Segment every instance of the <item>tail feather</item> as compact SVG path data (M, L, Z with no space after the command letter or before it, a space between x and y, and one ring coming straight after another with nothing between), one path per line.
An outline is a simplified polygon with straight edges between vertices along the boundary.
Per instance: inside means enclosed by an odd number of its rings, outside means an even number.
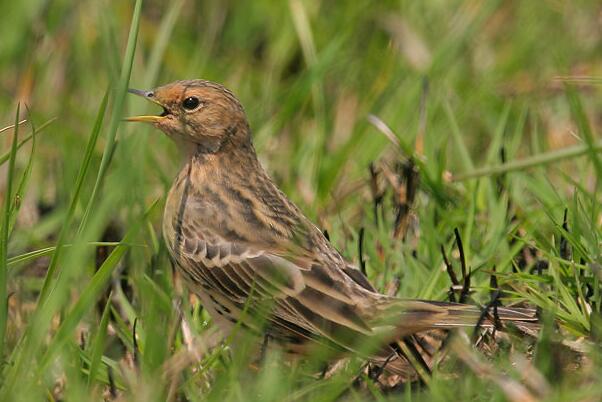
M379 307L382 311L378 324L394 325L396 329L396 336L400 338L420 332L435 329L451 329L461 327L467 327L479 326L483 328L492 328L501 323L503 325L510 324L530 334L538 329L538 317L535 309L507 307L499 307L487 309L482 309L476 306L455 303L417 300L389 299Z
M416 380L424 376L445 357L444 345L449 329L477 327L484 329L494 328L502 330L507 326L512 326L527 335L536 336L539 330L537 311L533 309L517 307L499 307L488 309L482 309L476 306L454 303L417 300L389 299L380 306L385 321L378 321L385 326L391 328L389 324L394 323L394 337L389 345L371 358L372 362L386 371L399 376L403 382ZM492 337L493 342L497 344L497 337ZM489 344L484 351L493 347Z

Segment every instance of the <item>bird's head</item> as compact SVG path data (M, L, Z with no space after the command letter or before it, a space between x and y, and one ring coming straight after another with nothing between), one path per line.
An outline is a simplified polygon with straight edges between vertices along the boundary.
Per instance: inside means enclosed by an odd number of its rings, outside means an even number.
M163 112L159 115L149 115L129 117L126 121L141 122L148 122L165 133L190 152L202 152L215 153L233 147L238 147L250 145L250 137L248 125L244 111L240 103L230 91L221 85L203 80L187 80L174 82L149 91L130 89L129 92L141 96L163 108Z

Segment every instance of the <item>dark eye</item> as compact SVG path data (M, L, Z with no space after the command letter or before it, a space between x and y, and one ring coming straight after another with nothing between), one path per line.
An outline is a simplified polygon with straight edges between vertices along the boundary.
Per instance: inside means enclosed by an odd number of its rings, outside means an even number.
M183 108L188 110L192 110L198 107L200 103L200 100L196 97L187 97L182 103Z

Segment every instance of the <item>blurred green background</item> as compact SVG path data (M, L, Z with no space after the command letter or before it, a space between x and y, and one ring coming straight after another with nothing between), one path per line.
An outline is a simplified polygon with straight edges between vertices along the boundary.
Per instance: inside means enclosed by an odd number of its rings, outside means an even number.
M164 135L147 126L119 123L123 116L158 111L139 99L126 97L118 83L131 61L130 87L148 89L175 80L201 78L223 83L239 97L247 112L260 158L278 184L329 236L346 257L358 263L357 246L360 228L365 228L365 253L368 275L381 290L398 278L400 296L445 299L450 284L442 268L441 246L455 258L453 231L457 226L463 237L468 263L476 271L474 300L487 300L490 269L495 266L505 282L522 282L525 287L509 285L509 296L551 309L568 336L579 339L592 337L591 315L600 309L600 286L594 267L600 259L599 159L593 151L602 122L602 4L594 0L490 1L463 0L445 1L232 1L144 1L137 15L133 1L3 1L0 29L0 129L13 123L18 102L21 116L38 126L57 118L37 134L33 155L30 140L2 170L3 189L13 180L11 196L4 191L4 225L10 228L0 283L8 308L3 348L2 396L15 400L109 398L110 371L123 398L135 400L200 399L255 400L364 398L363 392L345 394L347 375L322 384L294 371L288 377L269 367L249 375L224 346L204 360L187 363L176 381L165 377L166 362L190 346L171 300L180 300L194 336L204 336L212 326L200 308L173 282L170 265L160 238L161 203L180 164L176 149ZM469 373L452 392L444 375L429 388L403 397L430 400L457 400L459 396L503 401L508 395ZM410 157L416 162L421 184L410 215L409 234L403 240L392 235L401 184L395 164ZM483 179L455 182L451 179L479 168L546 154L572 146L584 146L582 157L543 163L508 174L485 174ZM602 391L586 369L580 376L552 381L546 397L558 400L573 392L586 399ZM376 167L383 204L374 220L369 164ZM541 259L549 262L549 275L534 279L528 269ZM137 317L139 365L122 363L137 351L130 333ZM106 91L109 99L102 129L93 128ZM11 130L0 134L4 153L11 151ZM125 55L128 36L137 45L132 61ZM573 248L569 259L557 244L562 236ZM139 18L137 42L130 32L133 16ZM21 139L32 131L29 122L20 128ZM588 357L595 373L599 350ZM52 257L55 244L71 245ZM515 272L525 252L525 272ZM394 140L383 134L383 123L391 129ZM567 208L569 232L561 226ZM546 376L551 362L537 366ZM373 389L372 398L385 397ZM157 207L143 215L157 199Z

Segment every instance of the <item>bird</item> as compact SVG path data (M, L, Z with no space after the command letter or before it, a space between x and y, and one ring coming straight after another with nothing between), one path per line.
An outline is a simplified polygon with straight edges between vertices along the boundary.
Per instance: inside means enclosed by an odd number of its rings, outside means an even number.
M183 157L183 163L166 198L162 228L163 236L173 262L186 283L221 330L228 333L237 327L280 346L287 354L306 355L322 348L340 353L357 353L376 363L389 364L393 371L406 374L413 371L397 344L412 339L412 347L430 358L433 353L420 340L430 333L480 324L491 327L498 321L528 326L537 322L535 311L527 308L498 307L495 320L477 306L437 301L405 299L379 293L360 270L344 259L323 233L276 185L259 161L251 137L251 130L243 107L235 95L223 85L206 80L194 79L177 81L149 90L129 89L130 93L141 96L163 108L160 114L128 117L127 122L148 122L175 141Z

